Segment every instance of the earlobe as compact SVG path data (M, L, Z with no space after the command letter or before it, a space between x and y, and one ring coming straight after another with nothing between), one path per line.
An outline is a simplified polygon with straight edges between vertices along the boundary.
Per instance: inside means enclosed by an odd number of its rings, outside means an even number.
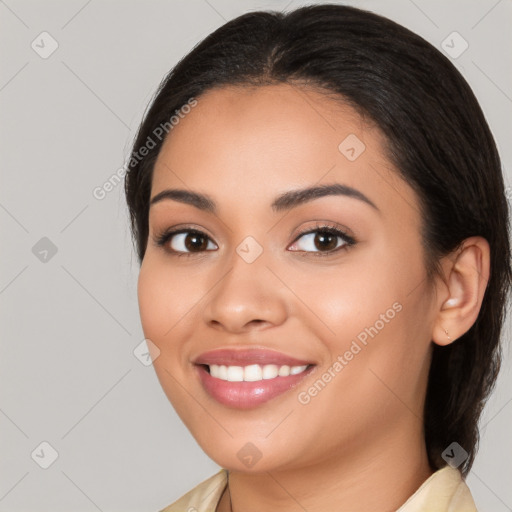
M432 337L432 341L436 344L441 346L445 346L450 344L457 339L450 335L449 331L441 325L434 328Z
M490 260L490 250L488 242L482 237L471 237L466 239L460 248L446 258L445 273L445 278L439 286L444 290L438 290L438 295L440 302L438 306L438 313L433 326L432 341L437 344L443 346L450 344L467 332L475 322L479 313L489 278Z

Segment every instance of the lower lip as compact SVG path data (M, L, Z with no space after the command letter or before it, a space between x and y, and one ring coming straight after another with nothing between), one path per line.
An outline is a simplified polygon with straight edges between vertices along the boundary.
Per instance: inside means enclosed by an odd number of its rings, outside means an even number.
M316 366L311 366L299 374L285 377L279 376L275 378L252 382L240 381L242 382L231 382L216 378L211 376L204 366L200 365L196 365L196 370L198 371L201 382L207 393L219 402L224 405L240 409L247 409L255 407L268 401L292 389L311 372Z

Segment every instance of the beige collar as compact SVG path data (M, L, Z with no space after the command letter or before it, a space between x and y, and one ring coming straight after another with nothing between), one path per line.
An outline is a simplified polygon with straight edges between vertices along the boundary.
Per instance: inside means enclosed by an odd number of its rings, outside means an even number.
M432 474L403 505L396 512L478 512L469 489L458 470L449 466L445 466ZM214 512L219 502L227 483L227 472L224 468L214 475L199 484L175 502L159 512L186 512L190 510L196 512Z

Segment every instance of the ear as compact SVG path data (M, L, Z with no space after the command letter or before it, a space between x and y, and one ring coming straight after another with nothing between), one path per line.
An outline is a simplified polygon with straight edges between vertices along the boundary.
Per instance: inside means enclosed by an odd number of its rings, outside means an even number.
M466 239L458 249L443 259L442 266L444 273L444 280L438 288L438 312L433 326L432 341L440 346L448 345L467 332L475 322L479 313L489 278L490 266L490 248L486 238L476 236Z

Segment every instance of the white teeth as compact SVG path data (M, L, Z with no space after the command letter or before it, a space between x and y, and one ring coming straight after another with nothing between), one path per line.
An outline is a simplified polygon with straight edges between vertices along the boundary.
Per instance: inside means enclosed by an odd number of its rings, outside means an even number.
M279 367L276 365L271 364L269 365L265 365L263 368L262 374L263 379L270 379L274 378L278 376Z
M217 366L218 370L217 373L218 377L224 380L227 380L228 377L227 368L225 365L220 365L222 366Z
M272 379L279 376L284 377L291 375L296 375L303 372L307 367L307 365L291 367L287 365L280 366L271 364L263 366L256 364L243 367L239 366L213 365L209 366L211 376L225 381L234 382L239 382L243 381L252 382L268 379Z
M243 367L237 366L231 366L227 367L227 380L231 382L236 382L243 381L244 379L244 371Z
M290 367L286 365L279 367L279 373L278 371L279 376L285 377L290 375Z
M262 367L257 364L253 364L255 365L250 365L245 367L244 369L243 380L246 381L250 381L250 382L262 380Z

